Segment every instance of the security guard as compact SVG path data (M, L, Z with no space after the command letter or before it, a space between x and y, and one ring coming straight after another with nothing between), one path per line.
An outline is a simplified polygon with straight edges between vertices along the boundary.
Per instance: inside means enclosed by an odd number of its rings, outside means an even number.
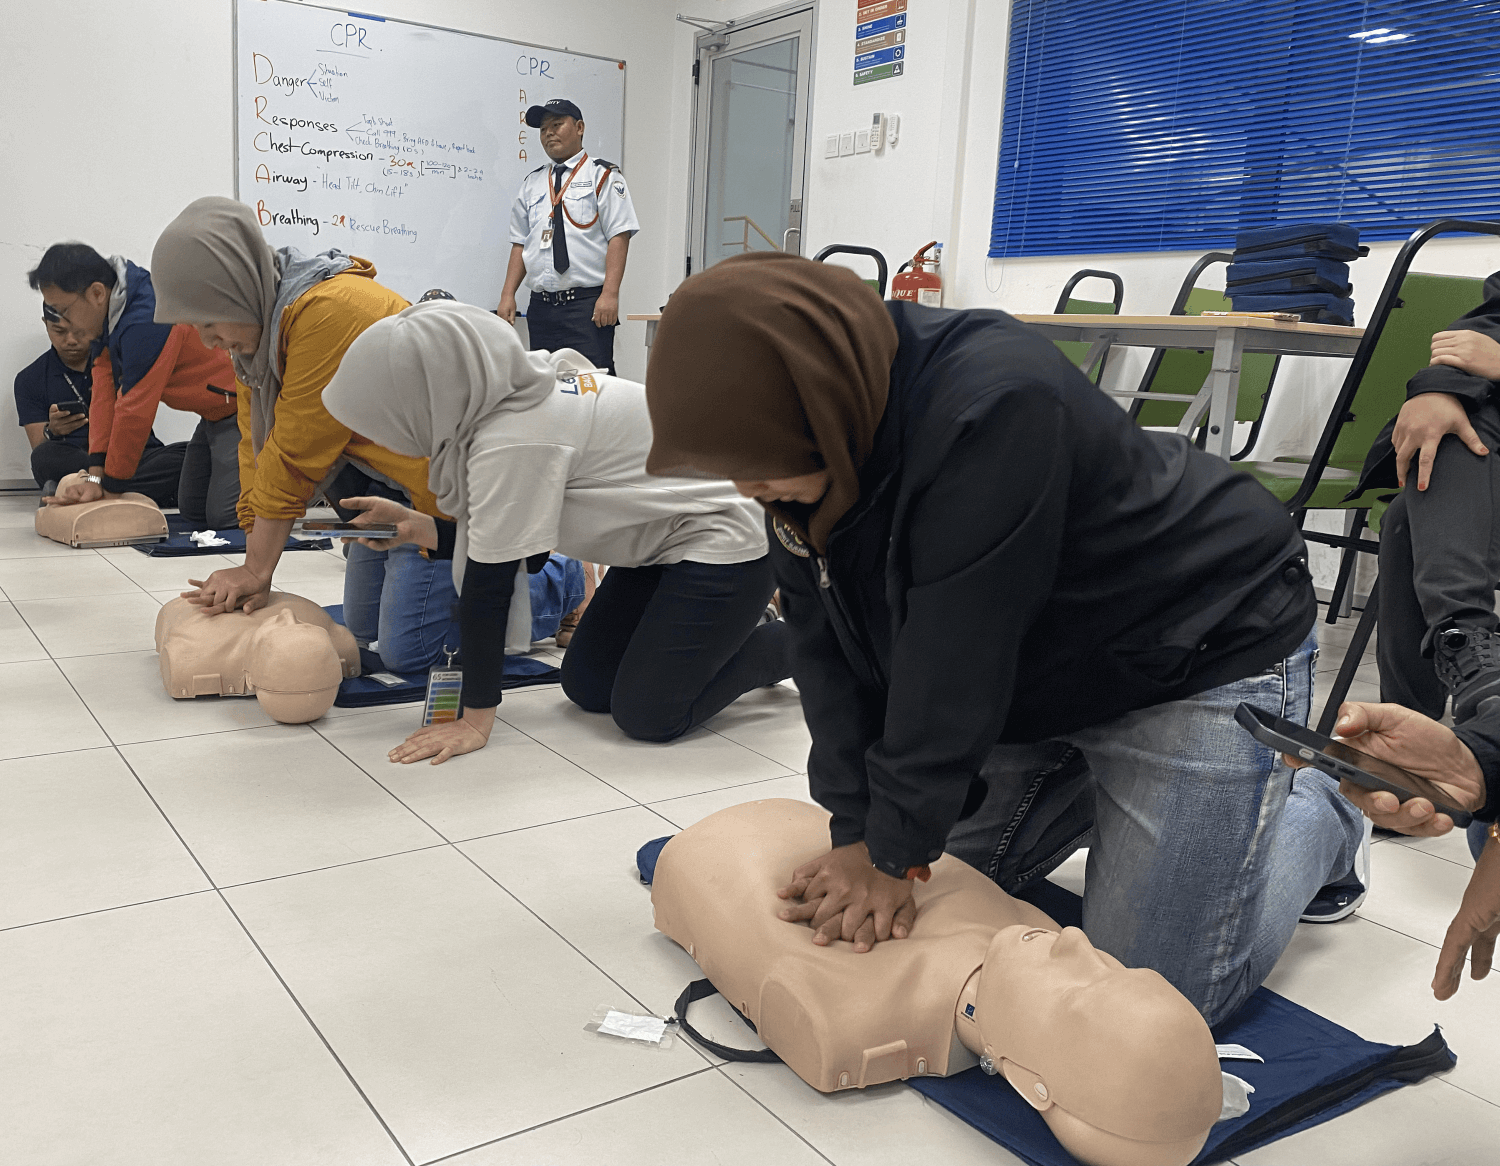
M568 99L555 99L527 110L525 123L537 129L551 164L539 167L524 178L510 218L512 248L498 314L513 325L516 313L515 294L524 277L533 287L527 316L531 348L545 350L574 349L614 374L614 329L618 321L618 292L625 268L629 241L639 226L624 178L616 164L590 156L583 148L585 126L580 109Z

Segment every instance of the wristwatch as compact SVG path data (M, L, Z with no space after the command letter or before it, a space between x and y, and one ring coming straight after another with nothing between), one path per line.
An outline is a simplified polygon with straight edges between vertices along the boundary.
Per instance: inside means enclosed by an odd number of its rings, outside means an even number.
M90 473L86 470L79 470L78 474L81 481L88 482L102 486L102 477Z

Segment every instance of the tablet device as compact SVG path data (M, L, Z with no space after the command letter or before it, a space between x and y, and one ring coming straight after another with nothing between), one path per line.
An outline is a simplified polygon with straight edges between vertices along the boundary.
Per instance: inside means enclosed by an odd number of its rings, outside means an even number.
M1282 753L1297 757L1330 776L1370 789L1392 792L1402 803L1414 797L1426 798L1437 812L1449 815L1456 827L1466 827L1472 819L1471 814L1452 805L1447 794L1431 782L1395 765L1355 749L1341 742L1247 703L1240 703L1234 717L1258 741Z

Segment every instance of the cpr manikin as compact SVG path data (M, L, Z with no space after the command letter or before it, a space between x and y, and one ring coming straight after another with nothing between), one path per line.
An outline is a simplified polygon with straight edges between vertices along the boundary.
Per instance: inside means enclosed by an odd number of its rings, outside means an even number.
M317 719L331 707L343 678L360 675L359 651L351 632L334 622L320 606L299 596L274 591L265 606L249 614L241 611L209 616L183 597L164 604L156 621L155 638L163 681L169 695L182 700L204 695L255 695L264 711L280 723L303 723Z
M1002 1075L1041 1116L1063 1147L1088 1166L1184 1166L1195 1158L1222 1112L1224 1088L1213 1037L1198 1011L1157 972L1126 967L1093 947L1079 929L1061 928L1039 909L1006 894L973 868L948 855L933 864L931 881L914 885L918 912L910 935L859 954L846 941L818 947L807 924L782 921L777 893L796 867L828 851L828 814L805 802L770 800L739 805L711 816L672 838L660 853L651 892L657 928L687 949L722 995L754 1024L761 1037L804 1081L825 1092L922 1075L947 1076L978 1063Z
M76 547L94 547L164 540L169 533L166 517L152 499L142 494L130 492L115 498L70 505L41 505L36 512L35 529L39 535Z

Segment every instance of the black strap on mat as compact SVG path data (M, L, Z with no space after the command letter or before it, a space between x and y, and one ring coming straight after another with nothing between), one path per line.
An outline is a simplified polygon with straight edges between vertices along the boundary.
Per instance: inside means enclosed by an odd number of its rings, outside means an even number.
M727 1061L757 1063L779 1063L782 1059L771 1049L753 1050L734 1049L707 1039L691 1026L687 1019L687 1010L692 1003L717 993L717 988L707 979L699 979L689 984L676 1001L673 1018L680 1029L696 1044L706 1051ZM754 1026L736 1009L736 1013L755 1032Z

